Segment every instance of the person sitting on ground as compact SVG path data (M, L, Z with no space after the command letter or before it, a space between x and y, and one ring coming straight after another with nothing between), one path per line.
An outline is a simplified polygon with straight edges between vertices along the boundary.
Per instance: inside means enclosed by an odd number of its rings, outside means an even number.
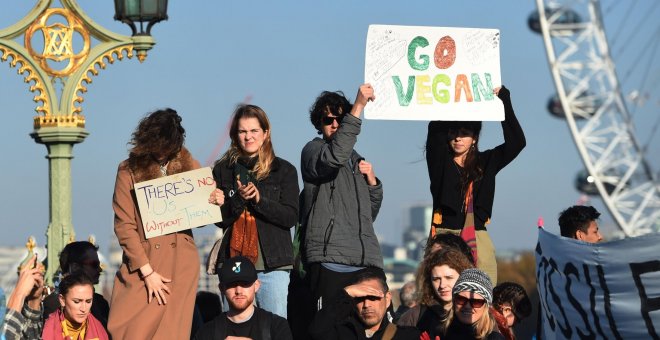
M95 318L91 313L91 307L93 306L94 286L94 281L84 271L77 271L68 275L60 282L59 289L58 299L60 303L60 308L50 314L44 324L42 336L43 340L69 340L73 339L88 340L108 340L109 336L100 321Z
M532 307L531 302L524 288L519 284L512 282L505 282L496 286L493 290L493 305L490 310L497 323L498 329L507 340L515 340L515 334L512 326L517 324L522 320L531 315L532 311Z
M2 330L0 334L4 335L6 340L28 340L41 339L41 334L43 326L43 321L41 317L41 300L44 288L44 268L42 264L37 261L36 253L27 263L34 263L34 266L24 266L20 271L18 280L14 289L7 300L7 309Z
M396 323L401 316L417 304L417 291L416 282L410 281L403 285L400 289L399 296L400 300L400 304L394 314L393 322Z
M398 340L407 339L420 339L420 332L412 327L400 327L389 322L386 313L391 301L391 293L387 285L385 275L382 269L370 267L362 270L356 275L353 283L345 287L337 297L333 304L326 304L316 314L309 330L312 340L339 339L345 340L370 338L375 340L386 339Z
M452 247L461 252L469 259L471 263L476 264L473 257L471 249L467 243L460 236L450 233L445 234L437 234L429 238L425 247L424 254L424 259L445 247Z
M83 271L92 281L94 285L98 284L102 270L98 254L98 247L92 243L87 241L78 241L67 244L60 253L59 260L60 269L62 273L63 277L65 277L76 271ZM91 309L91 313L96 319L100 321L104 328L107 329L107 323L109 312L109 304L101 294L94 292L93 298L94 300ZM45 318L60 307L59 296L59 292L56 291L46 297L43 302L44 308L44 316Z
M412 326L427 333L433 339L443 333L442 321L445 320L452 305L452 290L461 273L465 270L474 266L463 253L451 247L447 247L426 258L422 263L417 274L417 281L419 293L418 298L418 304L402 316L396 324L402 326Z
M254 340L265 339L293 339L286 319L254 305L255 296L260 287L260 282L257 277L256 269L248 258L241 256L237 256L225 260L221 268L217 269L220 282L220 289L228 304L229 310L219 315L210 322L206 323L197 333L193 339L198 340L250 338Z
M453 308L449 309L449 314L443 323L443 328L447 331L439 337L443 340L483 339L492 340L504 340L504 337L498 331L496 323L494 319L489 312L489 308L492 304L492 284L488 275L482 270L475 268L470 268L463 271L453 287Z
M602 241L602 236L599 230L597 220L601 214L596 209L590 206L575 205L561 212L558 220L561 236L572 238L589 243L597 243Z

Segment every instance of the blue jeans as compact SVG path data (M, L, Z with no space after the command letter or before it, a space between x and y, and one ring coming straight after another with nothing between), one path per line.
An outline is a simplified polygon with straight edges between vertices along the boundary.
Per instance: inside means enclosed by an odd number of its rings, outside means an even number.
M289 274L289 270L275 270L266 272L260 271L257 274L259 280L261 284L255 299L255 303L258 307L287 319L287 307L288 287L290 278ZM225 295L222 296L223 304L223 311L228 312L228 305Z

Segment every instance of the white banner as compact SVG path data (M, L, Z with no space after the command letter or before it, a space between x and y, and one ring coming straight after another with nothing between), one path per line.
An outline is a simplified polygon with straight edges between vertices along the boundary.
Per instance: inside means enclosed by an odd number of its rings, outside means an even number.
M660 243L660 234L656 233L598 244L590 244L552 234L540 228L536 252L537 282L541 305L540 331L543 339L659 339L660 325L660 253L657 248Z
M173 233L179 231L222 221L220 207L208 203L209 195L216 187L212 174L211 168L207 167L138 183L134 185L137 200L146 238Z
M504 119L503 103L493 94L493 89L501 85L499 48L500 44L499 30L493 29L370 25L367 38L365 68L365 82L371 83L374 88L376 100L365 107L365 118L370 119L405 120L425 120L500 121Z

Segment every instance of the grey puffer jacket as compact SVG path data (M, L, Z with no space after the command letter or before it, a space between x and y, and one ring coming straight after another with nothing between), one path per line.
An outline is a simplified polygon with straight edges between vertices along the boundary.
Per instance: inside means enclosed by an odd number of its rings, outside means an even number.
M383 268L383 261L379 244L374 231L373 223L379 211L383 196L382 183L377 178L377 185L370 187L358 169L358 162L364 159L353 149L361 127L361 120L347 113L331 142L318 137L306 144L301 155L301 170L304 186L301 196L301 223L304 234L304 263L335 263L356 266L371 266Z

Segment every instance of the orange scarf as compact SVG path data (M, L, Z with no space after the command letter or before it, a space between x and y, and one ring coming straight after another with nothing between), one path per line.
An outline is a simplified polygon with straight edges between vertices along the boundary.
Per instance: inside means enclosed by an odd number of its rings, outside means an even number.
M233 224L232 233L230 241L230 257L233 257L241 255L247 257L253 264L257 262L258 254L258 236L256 220L248 210L249 209L244 209L243 213L241 214Z

